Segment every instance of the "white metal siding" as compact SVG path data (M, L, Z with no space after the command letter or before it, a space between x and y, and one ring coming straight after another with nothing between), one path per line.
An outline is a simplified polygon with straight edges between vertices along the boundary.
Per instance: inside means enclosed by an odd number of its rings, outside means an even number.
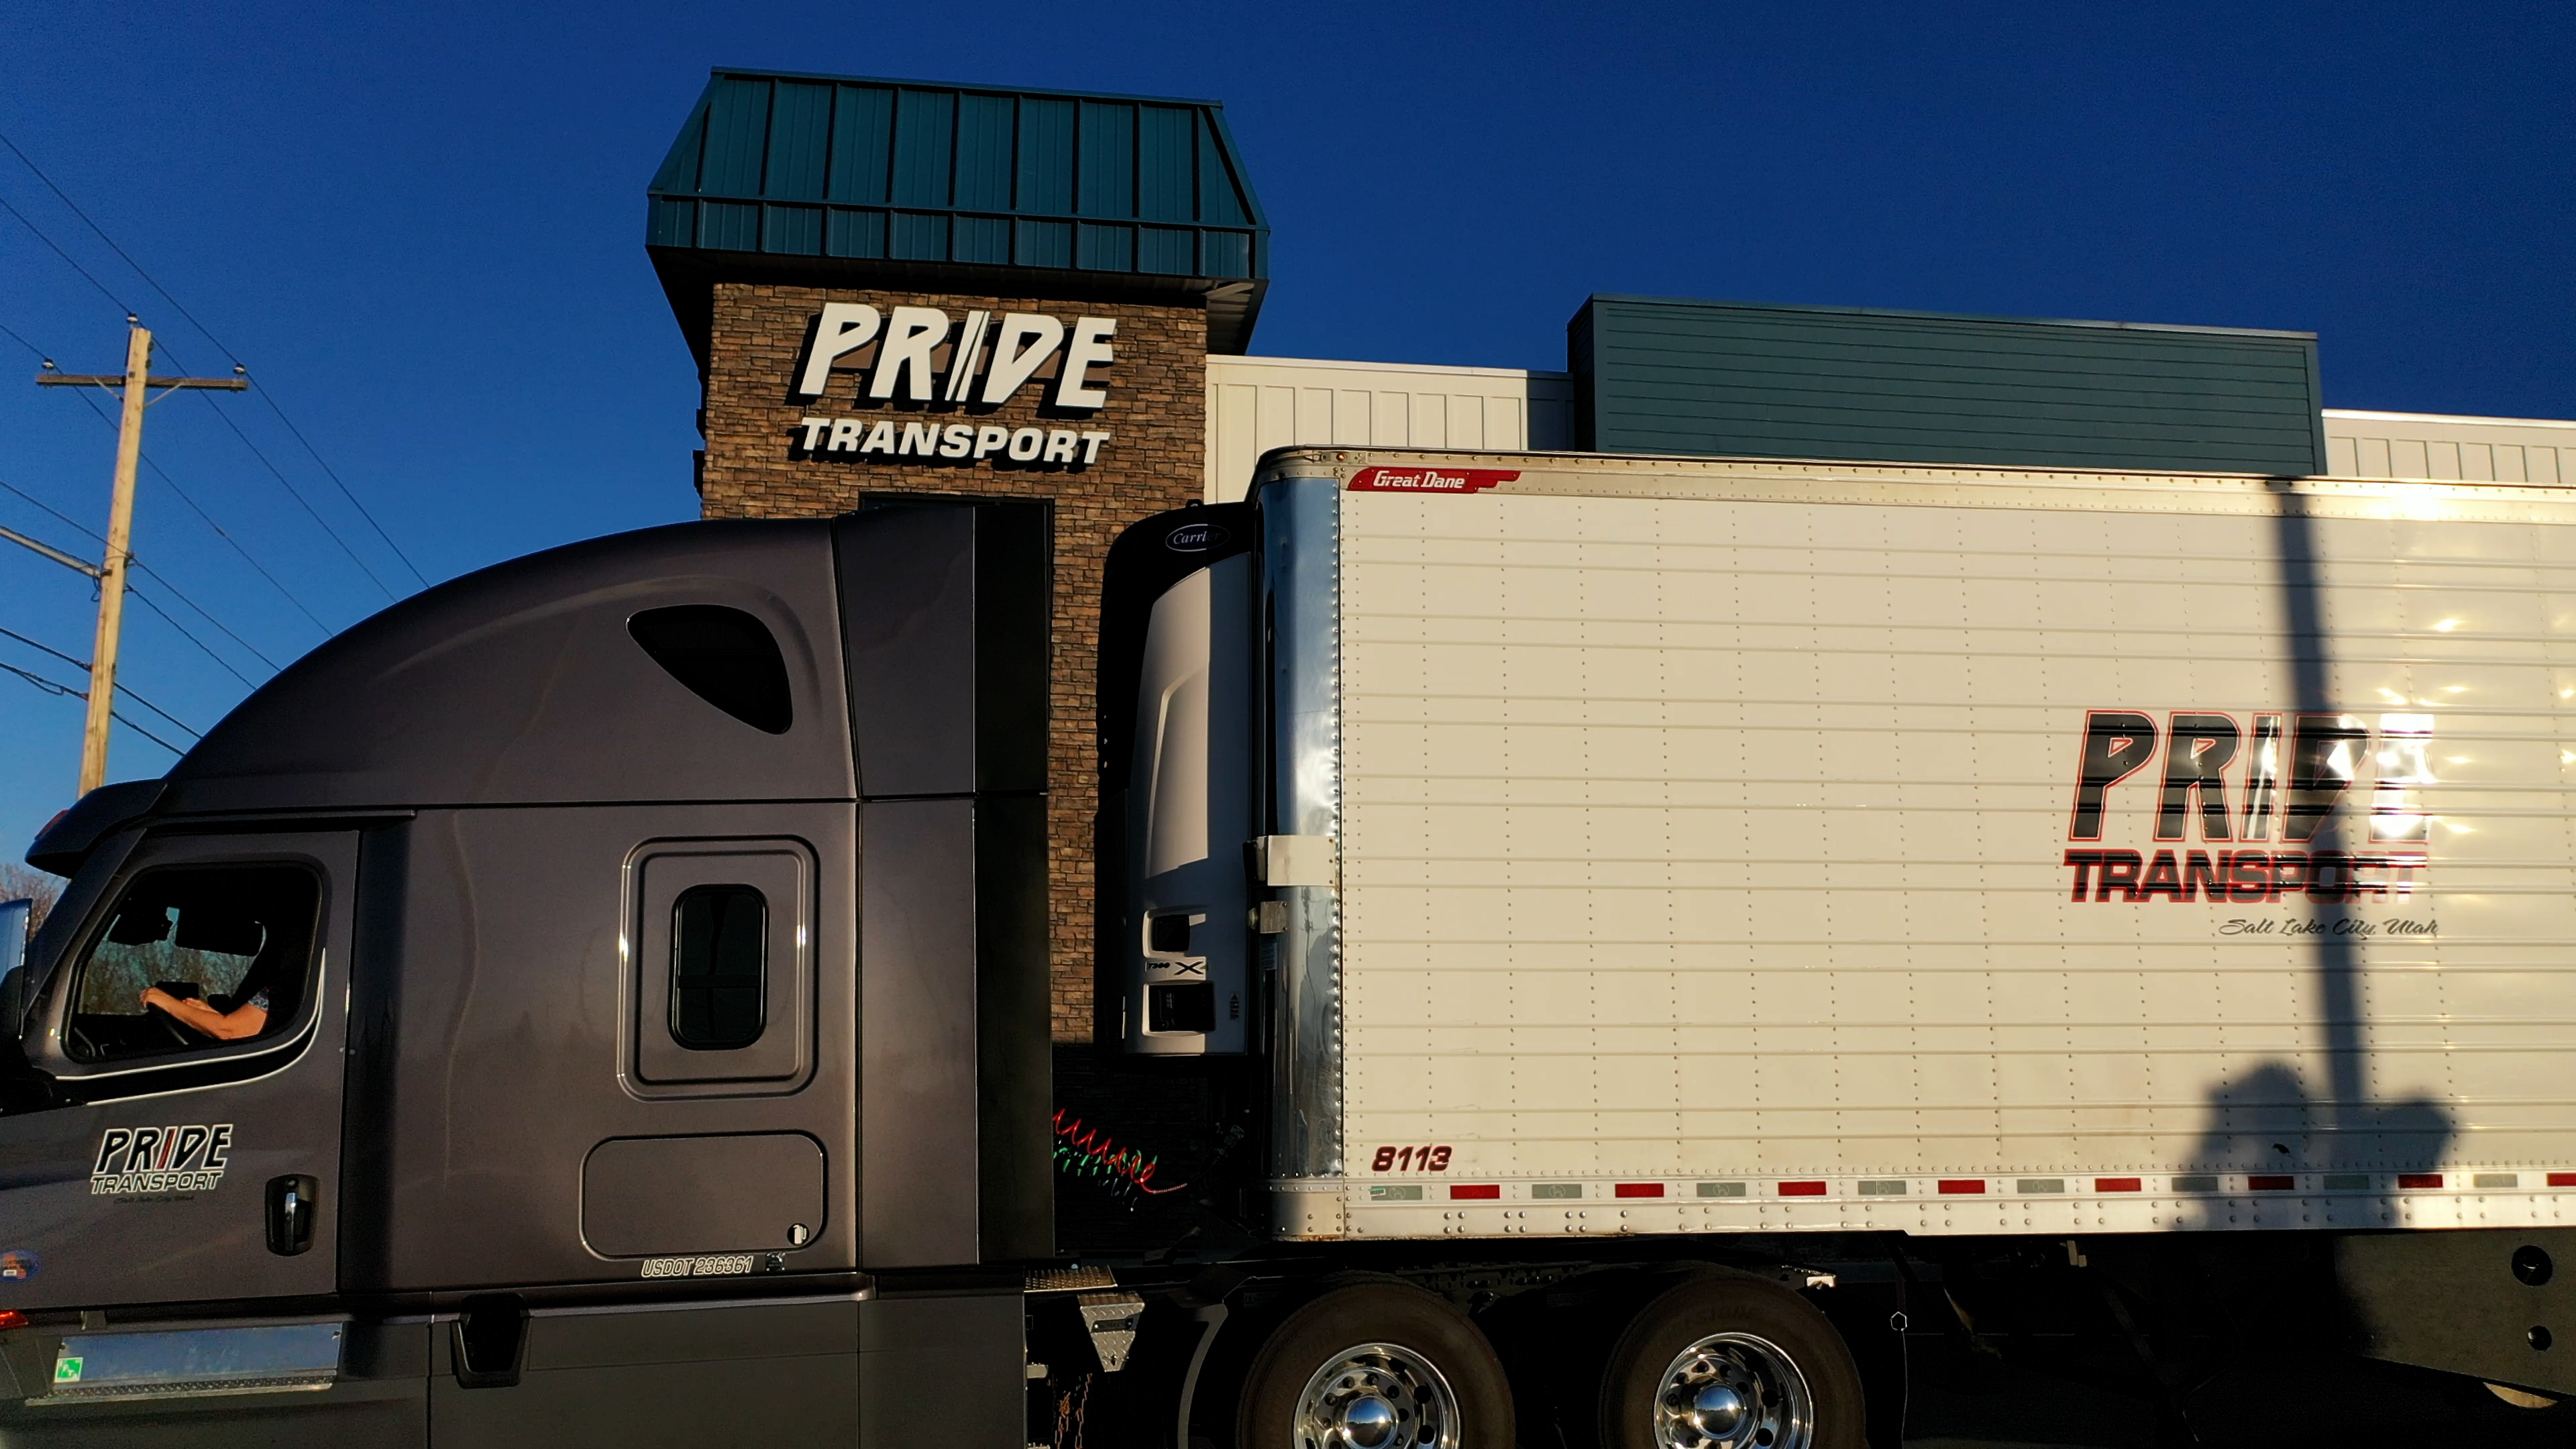
M1566 374L1485 368L1421 366L1240 356L1211 356L1208 360L1207 502L1238 501L1245 495L1255 461L1269 449L1302 444L1408 448L1459 448L1501 451L1571 447L1571 383Z
M2525 483L2576 486L2576 422L2330 410L2323 412L2330 472L2333 476Z
M2296 713L2282 523L2257 483L2067 479L1897 468L1798 479L1795 464L1698 473L1712 497L1344 494L1347 1226L1322 1232L1577 1232L1877 1224L1931 1232L2558 1221L2546 1171L2576 1169L2576 870L2571 870L2569 697L2576 683L2576 505L2446 489L2315 484L2316 603L2334 634L2327 703L2377 724L2383 711L2435 716L2432 863L2416 896L2355 904L2353 918L2438 920L2439 937L2331 943L2223 933L2226 920L2332 918L2327 908L2069 900L2068 812L2087 709ZM2152 851L2153 769L2112 790L2104 845ZM1378 1146L1452 1146L1428 1197L1370 1169ZM1655 491L1633 475L1522 483L1581 492ZM1468 1208L1442 1201L1451 1181L1505 1182L1501 1201ZM2452 1192L2398 1196L2394 1172L2443 1169ZM2178 1197L2172 1174L2221 1172L2228 1197ZM2248 1197L2248 1173L2295 1172L2299 1196ZM2360 1020L2327 1021L2334 973L2349 975ZM2461 1194L2475 1168L2513 1174L2520 1193ZM1654 1185L1667 1201L1603 1201L1622 1178ZM1781 1201L1786 1178L1825 1178L1821 1201ZM1937 1195L1950 1177L1986 1180L1975 1200ZM2095 1184L2132 1175L2145 1190L2105 1199Z

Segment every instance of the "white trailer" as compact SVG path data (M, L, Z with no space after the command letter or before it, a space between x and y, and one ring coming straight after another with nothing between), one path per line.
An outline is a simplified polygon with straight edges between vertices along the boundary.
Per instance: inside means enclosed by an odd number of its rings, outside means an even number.
M2520 485L1867 464L1304 448L1267 455L1245 505L1156 519L1167 552L1231 558L1161 558L1103 740L1133 739L1123 778L1126 900L1111 902L1119 1030L1133 1056L1267 1055L1274 1236L1460 1258L1545 1238L1801 1243L2025 1237L2078 1262L2093 1238L2304 1229L2328 1248L2364 1346L2389 1357L2566 1389L2528 1295L2551 1276L2537 1237L2576 1209L2576 489ZM2424 1336L2438 1298L2497 1319Z
M1411 457L1306 452L1272 458L1265 489L1324 515L1337 565L1327 623L1338 745L1313 767L1339 866L1313 911L1339 928L1329 1039L1339 1041L1337 1130L1283 1177L1279 1227L1297 1237L1853 1228L1962 1233L2550 1224L2576 1205L2575 965L2576 495L2560 489L1730 461Z

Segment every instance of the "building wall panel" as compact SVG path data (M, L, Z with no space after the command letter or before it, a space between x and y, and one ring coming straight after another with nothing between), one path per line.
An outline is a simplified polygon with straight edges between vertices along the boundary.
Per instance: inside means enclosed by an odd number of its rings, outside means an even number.
M2314 337L2309 334L1992 318L1596 295L1570 325L1580 415L1576 445L1600 451L2310 474L2324 471Z
M2377 412L2327 409L2323 414L2332 474L2339 476L2524 483L2558 487L2576 478L2576 422Z
M1563 374L1502 369L1441 367L1239 356L1212 356L1208 362L1210 435L1205 498L1212 503L1242 498L1259 455L1275 447L1302 445L1462 448L1498 451L1570 447L1571 385Z

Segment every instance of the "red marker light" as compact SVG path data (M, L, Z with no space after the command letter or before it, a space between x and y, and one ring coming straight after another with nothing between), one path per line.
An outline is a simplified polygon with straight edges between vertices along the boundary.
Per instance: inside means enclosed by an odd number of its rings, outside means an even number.
M2401 1189L2436 1189L2444 1186L2444 1176L2438 1173L2410 1173L2398 1175L2397 1185Z
M2547 1175L2547 1185L2553 1187L2576 1186L2576 1172L2552 1172Z
M1664 1196L1664 1186L1660 1183L1621 1183L1614 1186L1614 1196L1618 1198L1659 1198Z
M24 1326L30 1321L24 1312L17 1310L0 1310L0 1330L14 1329Z
M2138 1192L2143 1190L2143 1180L2137 1177L2114 1177L2110 1178L2096 1178L2095 1183L2095 1190L2102 1193L2121 1192Z
M1494 1200L1500 1197L1499 1184L1452 1184L1449 1189L1449 1197L1453 1200Z
M1937 1190L1940 1194L1951 1195L1980 1195L1986 1193L1987 1187L1985 1179L1944 1179L1938 1181Z
M1783 1181L1778 1184L1777 1193L1782 1196L1824 1196L1827 1192L1827 1183L1823 1181Z

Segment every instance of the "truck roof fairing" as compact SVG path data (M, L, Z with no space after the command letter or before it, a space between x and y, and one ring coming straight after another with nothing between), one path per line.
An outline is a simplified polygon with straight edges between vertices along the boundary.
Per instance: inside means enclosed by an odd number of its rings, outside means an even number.
M829 521L816 521L696 521L599 538L496 565L409 597L332 639L267 682L213 728L171 771L154 813L168 815L561 803L853 798L855 794ZM630 634L629 620L648 609L715 604L751 615L774 637L787 677L791 724L775 734L725 712L664 667Z

